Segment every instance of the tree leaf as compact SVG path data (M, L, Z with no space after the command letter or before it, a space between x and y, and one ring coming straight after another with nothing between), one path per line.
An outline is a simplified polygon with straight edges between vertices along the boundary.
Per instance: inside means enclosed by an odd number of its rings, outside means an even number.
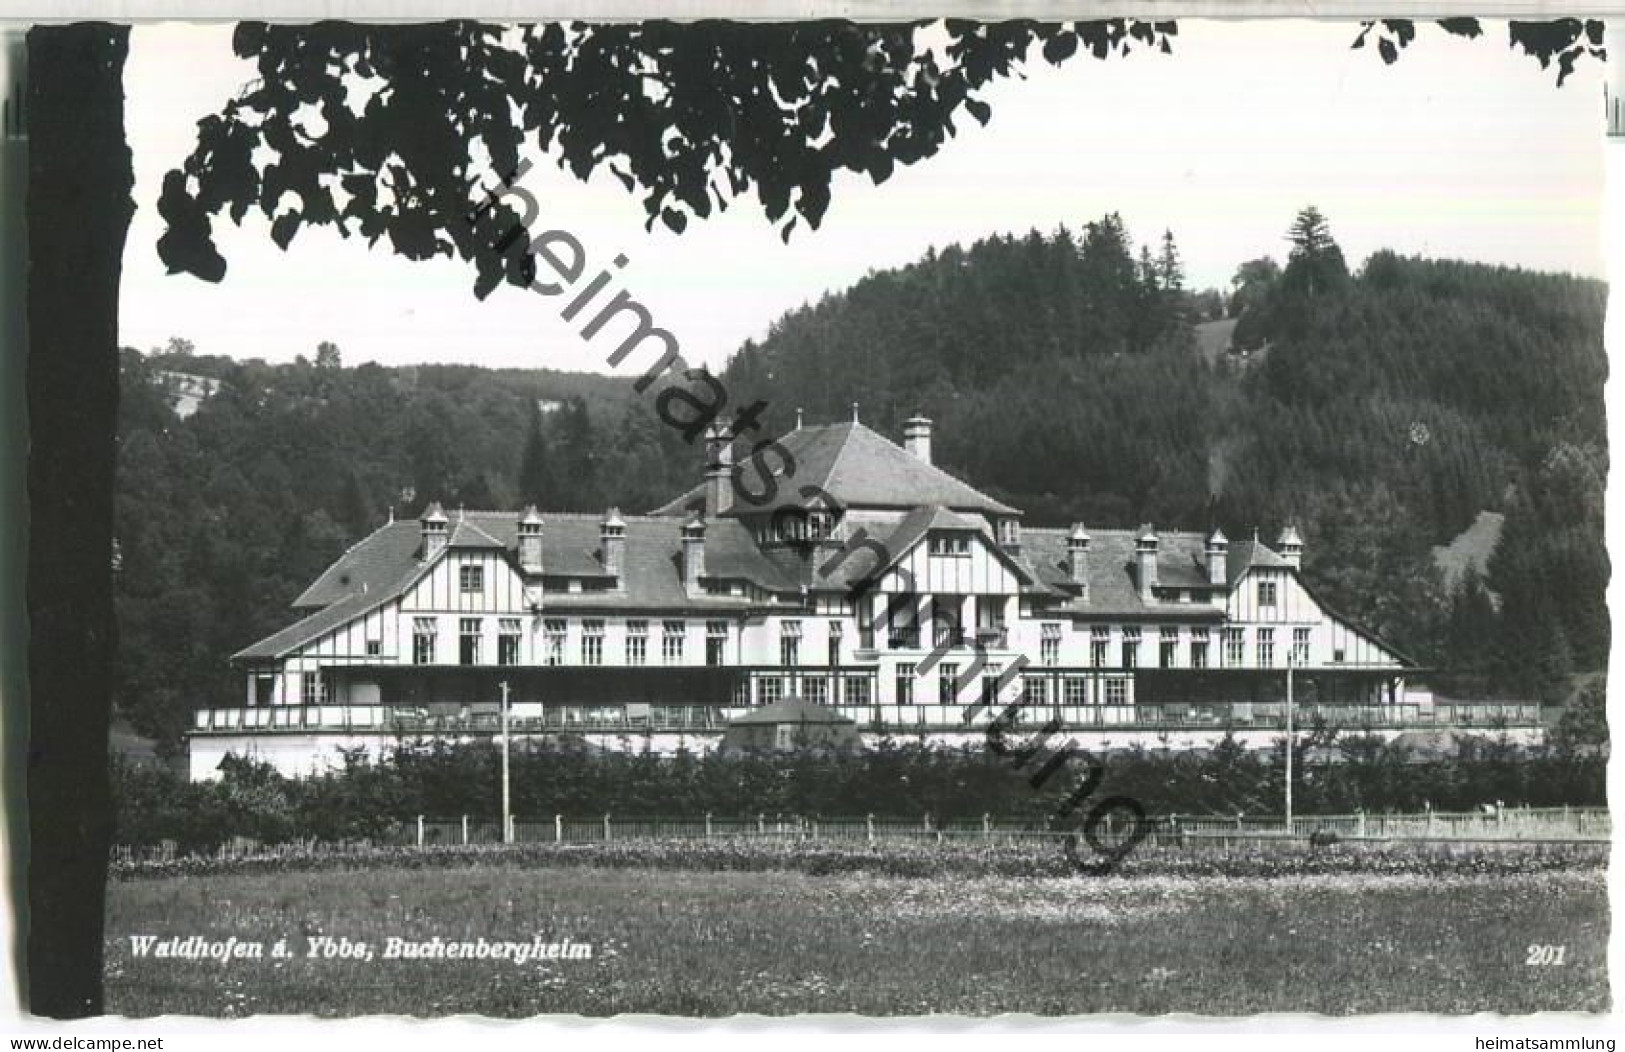
M271 232L272 239L280 249L286 251L301 223L301 218L299 214L290 212L281 215L272 223Z

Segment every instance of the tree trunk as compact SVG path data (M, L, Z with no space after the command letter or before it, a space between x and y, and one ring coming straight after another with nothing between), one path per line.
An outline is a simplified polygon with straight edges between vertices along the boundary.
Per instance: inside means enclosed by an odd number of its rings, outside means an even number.
M102 1012L103 913L110 825L108 733L115 640L112 600L112 522L118 370L117 324L122 253L133 208L131 154L124 137L122 76L128 45L128 27L82 24L35 28L28 34L29 238L31 249L28 287L30 448L28 472L30 546L28 568L30 731L28 762L29 828L28 1006L35 1015L72 1019Z

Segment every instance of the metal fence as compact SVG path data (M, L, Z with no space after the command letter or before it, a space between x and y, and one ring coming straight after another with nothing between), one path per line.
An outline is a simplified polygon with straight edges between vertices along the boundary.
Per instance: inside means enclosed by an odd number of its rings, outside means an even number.
M1323 841L1453 843L1605 843L1611 838L1611 818L1606 808L1493 808L1480 811L1295 816L1289 831L1283 816L1164 815L1147 819L1145 839L1149 844L1190 849L1262 846L1273 843ZM828 817L762 813L752 816L688 816L556 815L545 818L515 817L512 840L515 844L584 843L661 839L747 838L769 840L808 840L852 843L973 844L1015 846L1053 842L1077 831L1077 823L1053 828L1041 820L985 815L979 818L937 820L927 814L919 817ZM373 840L339 843L304 840L269 846L238 836L207 855L212 858L360 853L379 847L433 847L455 845L494 845L503 843L500 820L462 816L454 818L421 817L394 825L383 835ZM171 861L180 854L176 843L115 847L111 858L117 863ZM1123 815L1105 815L1096 833L1109 841L1130 831Z

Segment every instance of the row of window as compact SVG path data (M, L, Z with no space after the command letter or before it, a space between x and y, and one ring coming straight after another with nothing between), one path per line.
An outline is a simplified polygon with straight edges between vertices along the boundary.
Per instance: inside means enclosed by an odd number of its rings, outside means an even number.
M973 688L970 682L961 682L960 667L952 662L938 665L936 705L955 705L965 702L963 694ZM992 707L1000 704L998 694L1002 672L999 666L990 664L984 667L976 690L978 702L984 706ZM916 688L917 675L907 666L899 666L895 681L895 696L897 705L912 705L917 703ZM1062 703L1071 706L1087 705L1087 679L1079 675L1062 679ZM1023 698L1029 705L1050 705L1048 680L1040 677L1022 677ZM1102 702L1107 705L1128 704L1128 678L1104 679Z
M489 663L484 655L485 619L478 617L459 618L457 664L478 665ZM413 619L412 663L423 665L439 663L438 618L420 617ZM605 620L583 619L578 640L578 664L592 666L604 664ZM496 665L519 665L524 630L522 618L500 618L497 638ZM661 621L660 654L663 665L682 665L686 659L687 622L680 620ZM552 666L567 664L568 620L548 618L544 623L542 663ZM624 664L639 667L648 663L650 622L646 620L627 620L624 642ZM706 622L706 664L719 666L726 663L728 621ZM370 641L368 653L376 653Z
M460 618L457 663L467 665L487 664L482 654L484 618ZM438 619L431 617L414 618L413 664L437 663ZM583 619L579 639L579 664L603 665L605 621L601 619ZM518 665L523 624L520 618L499 618L496 665ZM687 622L679 620L661 621L661 663L674 666L685 661ZM629 619L626 623L624 665L645 666L649 658L649 621ZM568 622L564 619L545 620L543 664L566 665ZM801 664L802 621L781 621L779 664L793 667ZM1039 664L1053 668L1061 664L1062 626L1056 622L1041 625ZM1204 626L1191 627L1185 668L1210 668L1210 631ZM1182 629L1169 626L1159 630L1157 668L1178 668ZM1141 627L1128 624L1120 629L1120 668L1141 668ZM725 665L728 621L707 621L706 664ZM1225 666L1241 667L1245 660L1245 630L1238 627L1220 628ZM1276 667L1276 637L1272 626L1254 629L1254 651L1257 667ZM1099 625L1092 627L1090 665L1110 668L1111 627ZM1308 664L1311 630L1305 626L1292 628L1290 662L1300 665ZM829 621L827 643L827 665L839 666L844 627L841 621ZM367 653L375 657L382 650L379 640L368 640ZM1343 661L1342 651L1333 654L1334 664Z
M765 676L754 680L757 705L772 704L793 693L816 703L861 706L873 705L872 682L867 676L818 676L796 677ZM958 664L946 664L938 666L936 704L953 705L963 703L958 681L960 674ZM1082 707L1088 705L1088 681L1084 676L1063 677L1056 701L1067 706ZM1040 677L1022 677L1023 700L1026 705L1045 706L1051 704L1049 679ZM895 704L905 706L917 705L916 675L906 668L899 668L895 682ZM997 667L989 666L983 673L976 689L980 703L991 707L996 704L1000 673ZM1106 705L1128 704L1128 678L1104 680L1100 702ZM734 701L737 706L751 705L751 680L740 680Z
M1181 628L1170 626L1161 629L1158 637L1157 668L1180 668ZM1224 664L1228 667L1242 667L1245 662L1246 630L1239 627L1220 628ZM1198 626L1191 628L1185 667L1199 669L1210 667L1210 629ZM1139 626L1128 625L1120 629L1120 668L1140 668L1142 634ZM1254 629L1254 650L1257 667L1275 667L1276 639L1273 626ZM1090 664L1095 667L1110 667L1111 626L1097 625L1091 629ZM1297 665L1307 665L1310 654L1311 628L1296 627L1291 630L1290 661ZM1049 666L1060 665L1060 633L1045 625L1045 632L1040 642L1040 663ZM1343 653L1340 649L1333 654L1334 663L1343 662Z
M794 679L771 676L756 680L757 703L761 705L772 704L793 694L814 703L866 706L873 704L872 683L868 676L838 676L833 687L830 676L814 676ZM735 704L743 706L751 704L750 694L751 680L741 679L736 690Z

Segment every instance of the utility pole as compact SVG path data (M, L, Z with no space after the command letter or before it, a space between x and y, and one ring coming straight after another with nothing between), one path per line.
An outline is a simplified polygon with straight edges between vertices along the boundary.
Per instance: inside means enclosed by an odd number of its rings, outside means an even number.
M501 770L502 842L509 845L512 841L512 823L510 801L510 690L508 680L500 682L501 700L501 727L502 745Z
M1286 673L1286 690L1285 713L1286 728L1285 799L1285 826L1287 834L1290 838L1293 830L1293 798L1292 800L1294 746L1293 723L1293 655L1289 649Z

